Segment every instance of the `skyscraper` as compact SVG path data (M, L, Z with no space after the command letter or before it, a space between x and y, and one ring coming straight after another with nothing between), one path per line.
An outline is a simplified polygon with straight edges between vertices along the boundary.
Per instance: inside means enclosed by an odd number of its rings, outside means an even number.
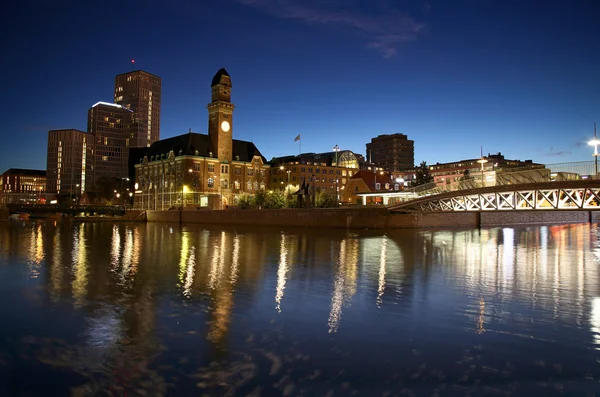
M131 126L131 136L129 144L130 147L148 147L153 143L160 140L160 128L161 88L162 82L160 77L141 70L137 70L117 75L115 79L114 102L127 108L133 111L134 115L134 122Z
M88 161L89 169L89 188L97 183L100 178L126 178L128 173L128 156L131 138L130 129L134 122L134 115L133 111L121 105L103 102L98 102L91 107L88 112L88 133L93 135L94 150Z
M48 143L46 184L48 192L62 194L79 194L86 190L86 175L88 155L93 145L91 135L79 130L73 129L65 129L63 130L50 130L48 136Z
M381 135L371 139L371 142L366 144L367 158L377 166L389 172L394 172L402 170L410 169L414 167L414 140L409 140L405 134L396 133L396 134Z

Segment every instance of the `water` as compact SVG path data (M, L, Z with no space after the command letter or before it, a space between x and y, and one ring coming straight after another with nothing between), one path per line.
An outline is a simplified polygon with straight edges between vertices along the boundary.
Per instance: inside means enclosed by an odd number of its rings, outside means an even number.
M426 230L372 231L218 228L156 224L124 224L21 221L0 223L0 395L149 396L337 396L592 395L600 390L600 303L598 226L578 225L438 231Z

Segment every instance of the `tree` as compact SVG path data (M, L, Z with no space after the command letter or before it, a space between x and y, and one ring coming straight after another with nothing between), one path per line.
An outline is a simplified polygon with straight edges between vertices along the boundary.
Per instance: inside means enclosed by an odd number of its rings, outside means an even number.
M273 209L278 209L285 208L286 204L285 193L280 190L274 190L276 191L269 192L266 196L263 207Z
M462 181L468 180L471 179L470 172L470 170L469 169L465 169L463 173L463 176L459 179Z
M413 183L413 186L423 185L424 184L429 183L433 181L433 177L430 173L429 168L426 163L426 161L422 161L420 165L416 168L415 179Z
M321 208L336 207L336 195L333 194L326 191L320 191L316 193L316 207Z

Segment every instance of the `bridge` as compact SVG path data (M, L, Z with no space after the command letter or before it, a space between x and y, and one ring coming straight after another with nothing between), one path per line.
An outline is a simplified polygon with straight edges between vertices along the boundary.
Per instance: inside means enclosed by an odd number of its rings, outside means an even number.
M26 213L31 215L54 214L76 215L82 213L92 215L121 215L125 214L125 208L122 206L73 206L53 204L6 204L10 214L22 214Z
M523 211L546 210L600 210L600 180L585 179L581 180L501 185L430 194L426 193L418 198L395 203L387 206L389 212L437 212L496 211L519 210Z

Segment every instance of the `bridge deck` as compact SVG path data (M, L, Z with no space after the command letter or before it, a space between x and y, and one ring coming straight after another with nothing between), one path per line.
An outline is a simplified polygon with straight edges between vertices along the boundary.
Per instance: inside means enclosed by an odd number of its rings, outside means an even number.
M600 180L549 182L494 186L441 193L403 202L388 206L388 210L392 212L482 211L501 210L562 210L585 209L600 209Z

